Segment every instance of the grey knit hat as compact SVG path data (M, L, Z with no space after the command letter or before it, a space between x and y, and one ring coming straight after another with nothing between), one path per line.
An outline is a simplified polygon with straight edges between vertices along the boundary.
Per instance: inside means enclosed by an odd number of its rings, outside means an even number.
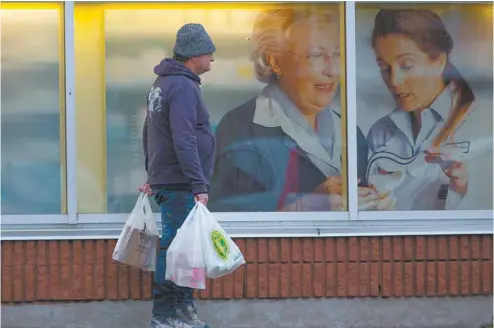
M176 42L173 50L174 54L184 58L188 58L197 57L208 54L212 54L217 50L212 40L201 24L189 23L182 26L177 32L176 38Z

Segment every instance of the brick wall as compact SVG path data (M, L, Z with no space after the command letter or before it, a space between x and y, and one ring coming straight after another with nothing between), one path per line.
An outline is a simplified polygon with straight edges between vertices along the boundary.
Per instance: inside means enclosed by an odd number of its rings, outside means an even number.
M208 289L200 292L200 298L211 299L252 298L362 297L454 296L492 294L492 256L493 250L492 235L478 236L390 237L236 239L246 258L247 264L229 276L208 282ZM113 263L111 257L115 240L82 241L2 241L2 303L42 301L150 299L152 275Z

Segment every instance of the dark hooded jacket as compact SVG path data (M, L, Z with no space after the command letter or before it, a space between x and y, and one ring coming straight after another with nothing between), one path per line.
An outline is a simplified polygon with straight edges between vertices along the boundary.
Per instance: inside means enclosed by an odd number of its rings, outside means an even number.
M206 193L209 189L213 168L215 153L215 141L209 121L210 115L204 104L201 91L199 87L201 81L199 77L180 62L172 59L165 59L154 68L154 73L158 75L148 95L147 112L143 132L143 143L145 158L145 165L148 177L147 182L153 187L159 187L171 189L186 189L196 193Z

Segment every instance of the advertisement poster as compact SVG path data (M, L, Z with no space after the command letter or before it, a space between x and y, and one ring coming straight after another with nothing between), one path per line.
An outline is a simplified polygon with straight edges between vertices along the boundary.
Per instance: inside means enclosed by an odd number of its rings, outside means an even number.
M214 9L210 8L191 10L105 10L107 104L107 160L108 212L130 212L135 201L135 190L145 179L141 134L146 108L146 96L154 79L153 68L165 57L171 57L176 31L186 22L195 22L203 24L217 46L212 70L202 76L201 90L212 118L212 124L216 135L217 149L214 177L211 185L209 207L213 211L232 212L241 211L345 211L347 207L344 179L346 167L342 167L344 154L343 130L345 125L340 103L344 51L341 47L340 4L301 5L253 5L244 9ZM358 139L366 141L361 132ZM130 19L136 24L127 24Z
M387 206L379 209L403 211L456 210L493 210L493 29L492 4L392 4L359 4L356 11L357 113L358 126L365 133L368 143L369 153L358 153L359 158L367 158L368 166L364 178L381 195L390 199ZM373 203L359 200L360 210L371 210L368 205Z

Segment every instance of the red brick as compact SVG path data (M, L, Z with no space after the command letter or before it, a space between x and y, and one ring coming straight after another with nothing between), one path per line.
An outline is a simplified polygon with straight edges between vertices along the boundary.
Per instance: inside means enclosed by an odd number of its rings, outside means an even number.
M470 240L469 236L465 235L460 237L460 255L461 259L465 259L465 260L470 258Z
M303 260L305 262L312 262L314 259L314 250L313 239L311 238L303 238L302 240Z
M327 263L326 266L326 296L328 297L332 297L336 296L337 283L336 270L336 264L331 263Z
M415 263L416 267L416 288L415 292L416 296L425 296L425 287L426 279L425 272L426 264L423 262L417 262Z
M371 286L370 295L374 297L380 296L380 283L381 285L380 278L380 268L381 264L379 263L372 262L370 268L370 274Z
M38 241L37 244L37 262L38 266L41 265L46 265L49 263L48 260L48 243L45 241Z
M449 277L450 275L449 281L450 285L449 286L449 295L451 296L455 296L459 295L459 290L460 286L459 285L459 262L455 261L450 261L449 264Z
M277 238L270 238L268 241L268 242L269 262L274 263L280 262L279 261L280 249L279 244L280 240Z
M291 264L281 264L280 273L280 296L283 298L289 298L291 294L291 281L290 277L291 273Z
M23 241L14 241L13 258L13 266L20 266L24 265L26 260L25 251L25 245Z
M446 262L442 261L441 261L437 263L437 277L438 281L437 290L437 295L440 296L446 296L448 292L448 287L447 274L448 276L447 270L447 266Z
M426 265L427 274L426 281L426 295L429 296L436 296L436 275L437 277L436 268L436 263L434 262L427 262Z
M86 272L86 274L92 277L86 285L86 290L85 292L87 296L91 292L96 299L103 299L107 297L107 289L109 286L105 277L105 272L107 269L105 264L96 264L90 266Z
M53 265L49 266L49 298L53 300L57 300L60 296L61 280L61 267L58 265Z
M415 275L414 273L415 263L413 263L407 262L406 264L405 262L404 277L404 296L410 297L415 296L414 287Z
M470 272L470 262L461 262L461 294L465 296L470 294L470 285L471 281Z
M75 265L80 265L84 264L84 260L85 258L84 254L83 241L79 240L75 240L72 244L72 255L71 253L72 260L72 264Z
M234 241L237 246L241 252L244 256L245 258L246 252L246 243L245 239L241 238L235 238Z
M36 296L37 300L48 300L49 298L49 287L50 289L49 282L49 275L48 266L44 265L38 265L37 272L38 273L37 282Z
M404 238L402 237L392 237L393 258L394 261L402 261L404 258Z
M128 299L130 295L129 286L129 266L123 265L118 265L117 268L118 289L117 287L118 294L118 298L124 300Z
M340 297L347 297L348 295L348 265L347 261L342 263L338 263L337 266L337 296Z
M13 242L8 241L5 241L1 242L1 249L2 257L1 259L2 267L9 266L13 265Z
M492 235L485 235L483 236L482 237L482 259L492 259L493 248L492 243Z
M60 251L59 242L57 241L52 241L48 243L49 260L49 264L52 265L60 265Z
M472 265L471 277L472 281L472 287L471 294L474 295L480 295L481 293L481 288L482 270L482 266L480 261L475 261L471 263Z
M415 254L415 237L409 236L405 236L404 239L405 256L404 260L406 261L410 261L415 259L414 252Z
M258 275L257 264L249 264L249 262L246 266L246 283L247 293L246 297L249 298L255 298L259 295L257 295L258 283Z
M372 261L380 261L381 257L381 239L377 237L372 237L371 239L372 257L371 255Z
M91 264L84 264L86 265L80 267L83 271L83 294L82 299L96 299L96 300L100 299L104 299L105 295L104 288L103 286L102 292L98 296L95 292L94 283L95 276L94 278L94 270L95 266ZM102 277L100 281L104 281L104 277Z
M313 282L312 264L308 263L304 263L302 269L303 280L302 289L302 296L306 298L314 297L313 296L313 289L312 280Z
M334 261L335 257L336 246L335 245L335 238L330 237L325 240L325 253L326 261L331 262L329 261Z
M146 272L142 272L141 274L142 290L143 299L145 300L153 298L152 297L152 282L153 277L151 273Z
M212 296L211 294L212 299L221 299L223 296L223 285L222 281L223 279L222 277L220 278L212 279Z
M436 237L432 236L433 237L429 237L426 239L427 251L427 259L432 261L437 259L437 243L438 241Z
M234 275L233 273L227 275L223 277L222 282L222 298L227 299L233 299L234 297Z
M59 298L62 300L70 300L70 290L72 286L71 275L72 266L70 265L61 265L60 270L60 274L61 274Z
M493 278L493 264L492 260L488 260L490 261L483 261L482 264L482 294L487 295L491 295L493 292L492 288Z
M324 239L322 238L315 238L314 243L314 261L319 262L323 262L325 259L325 248Z
M130 298L134 300L138 300L141 296L140 289L140 276L139 269L134 267L130 267L132 268L129 268L130 290L129 289L130 294Z
M291 253L290 248L291 250L291 243L290 239L286 238L282 238L281 240L280 251L281 262L284 263L286 263L290 261Z
M84 276L84 265L80 264L72 266L72 278L70 282L69 293L69 299L74 300L83 300L84 298L84 285L86 281L85 277Z
M359 295L360 280L359 275L359 264L357 263L348 263L348 295L346 296L353 297L358 297Z
M246 262L250 263L259 261L258 260L257 253L258 250L256 240L252 239L247 239L246 244L246 249L245 258Z
M291 246L292 254L292 261L295 262L300 262L302 259L302 248L301 243L299 238L294 238L293 237Z
M416 236L416 247L415 245L416 250L416 254L415 258L418 260L425 260L426 258L426 238L422 236L418 236L417 238Z
M440 260L444 260L448 259L448 247L449 249L448 242L448 238L445 236L440 236L437 241L438 245L438 250L437 259Z
M271 263L273 264L269 264L268 271L269 269L269 277L268 282L269 280L268 293L268 297L273 298L278 298L280 295L280 264L278 263Z
M13 267L9 265L10 266L3 265L2 267L1 274L2 286L1 290L2 294L2 302L9 302L13 301ZM2 242L2 249L6 245L10 243L6 242Z
M295 298L302 297L302 269L302 265L297 263L293 263L291 269L291 291L290 296Z
M35 241L26 241L26 255L25 253L26 259L26 267L31 267L37 266L37 246Z
M94 265L96 260L95 255L96 253L97 241L93 240L87 240L82 242L82 249L83 251L81 255L83 258L84 263L87 264ZM78 251L75 247L74 252L75 256L76 255Z
M245 273L246 267L247 266L243 265L241 267L237 269L234 273L234 296L236 299L245 297L244 296L244 289Z
M336 241L336 247L337 261L340 262L346 262L347 260L347 255L346 251L348 246L347 241L348 243L348 238L337 238Z
M314 281L313 285L314 289L314 296L317 297L323 297L325 296L326 288L326 269L324 263L315 263L314 266Z
M393 286L393 295L396 297L402 297L403 295L403 290L404 266L402 262L396 262L394 263L393 264L394 275L393 281L394 285Z
M359 296L364 297L369 297L370 295L370 263L366 262L364 263L360 263L359 266Z
M360 256L360 261L363 262L368 262L371 260L370 251L370 239L367 237L361 237L359 238Z
M24 280L22 276L23 274L23 267L19 265L15 265L17 266L13 266L13 273L14 277L13 281L14 297L14 301L19 302L25 301Z
M258 262L263 263L268 261L268 254L269 256L268 248L268 244L267 239L263 238L259 238L258 240L257 238L257 248Z
M258 297L261 298L267 298L268 296L269 281L268 264L264 263L260 264L258 264Z
M449 259L451 260L455 260L459 258L459 237L457 236L450 236L449 241Z
M107 273L106 287L107 293L106 297L111 300L116 300L119 298L118 293L118 278L117 265L114 263L107 263L105 270Z
M382 294L382 296L387 297L391 297L393 294L393 284L394 278L392 272L392 264L390 263L383 263L382 265L383 273Z
M72 241L67 241L65 240L60 242L60 260L61 265L68 265L73 263L72 248Z
M354 262L358 261L360 256L359 253L359 242L357 237L350 237L348 240L349 256L349 260L350 262Z
M478 235L472 235L470 244L471 244L471 259L475 259L476 260L481 259L482 255L481 246L481 237Z
M390 261L392 257L392 250L391 237L389 237L385 236L387 237L382 237L382 260L385 261Z
M39 278L37 272L37 266L35 262L35 256L28 257L24 272L25 272L25 301L31 302L36 300L36 285ZM36 253L32 250L27 254L32 253ZM30 246L28 242L27 246L29 250ZM30 243L34 246L34 242Z
M95 264L94 262L92 263L96 265L101 264L105 265L107 261L111 261L112 257L113 249L112 251L111 249L109 253L106 252L106 246L107 248L105 241L99 240L96 243L96 260ZM107 254L110 254L108 258L107 259Z

